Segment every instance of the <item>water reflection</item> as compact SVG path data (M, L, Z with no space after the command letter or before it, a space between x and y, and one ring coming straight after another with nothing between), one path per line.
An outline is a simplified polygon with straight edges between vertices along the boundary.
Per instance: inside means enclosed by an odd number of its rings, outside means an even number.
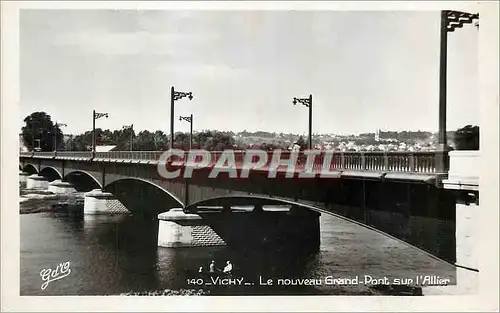
M117 294L125 292L164 289L200 289L187 283L201 265L207 267L211 260L215 260L217 267L222 268L227 260L231 261L238 275L254 285L239 287L202 287L214 294L358 294L367 293L370 288L365 286L344 287L278 286L259 286L259 276L266 278L323 278L330 275L342 277L361 275L406 277L423 274L434 274L454 278L454 268L404 244L372 231L331 216L322 216L320 220L321 228L321 247L317 254L286 254L269 251L246 250L233 247L186 248L176 249L157 247L158 221L150 219L144 219L131 215L83 215L77 210L64 213L53 214L45 213L21 215L21 295L94 295ZM39 273L42 268L53 268L63 261L71 261L71 276L52 283L44 290L40 290L41 280Z

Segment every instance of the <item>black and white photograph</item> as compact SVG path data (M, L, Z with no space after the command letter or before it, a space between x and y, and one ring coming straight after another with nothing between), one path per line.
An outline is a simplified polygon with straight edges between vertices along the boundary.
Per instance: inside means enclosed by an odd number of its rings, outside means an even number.
M135 1L124 5L96 1L94 7L63 1L49 5L17 5L16 32L4 29L16 49L6 55L16 54L16 76L2 76L2 90L15 85L11 100L2 99L2 124L8 120L8 133L2 125L2 195L9 193L13 203L2 202L2 228L16 224L13 232L2 232L2 264L6 252L16 265L7 269L17 282L7 294L19 297L9 302L9 312L16 309L24 297L35 297L50 307L51 299L109 295L116 302L156 299L239 299L255 305L279 295L314 304L310 297L361 299L426 299L436 296L452 296L443 302L455 302L462 297L479 297L484 270L481 244L495 256L490 260L498 268L498 205L485 199L484 184L496 190L488 194L498 200L498 156L484 157L498 146L498 125L485 125L485 106L498 109L498 86L493 91L497 97L485 96L485 85L493 86L480 70L485 48L480 45L483 28L498 30L498 20L483 22L483 12L498 9L498 3L466 2L407 8L382 2L382 9L360 3L350 9L321 9L321 3L285 8L286 1L270 10L264 1L244 1L225 6L224 1L175 5L159 1L147 6ZM490 219L492 241L483 241L484 221ZM498 296L482 303L486 310L498 310ZM491 161L490 178L484 176L483 166ZM498 291L498 276L491 281L491 291ZM10 287L2 281L2 299ZM14 251L7 243L18 238ZM411 309L387 305L384 309ZM15 5L2 0L2 8Z

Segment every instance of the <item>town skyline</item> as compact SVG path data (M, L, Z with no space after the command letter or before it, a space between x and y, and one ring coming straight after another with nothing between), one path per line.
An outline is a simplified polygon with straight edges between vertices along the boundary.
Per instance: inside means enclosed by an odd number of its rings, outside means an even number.
M188 132L189 124L178 121L178 116L194 114L194 130L215 129L222 131L260 131L306 134L307 130L307 110L302 106L292 106L293 97L305 97L313 93L313 133L361 133L372 132L381 127L397 131L420 130L438 132L439 12L338 12L302 11L286 12L236 11L228 12L176 11L90 10L75 12L65 10L21 11L20 37L21 77L20 126L24 117L34 111L47 111L55 121L68 124L65 133L81 133L91 128L92 110L109 113L109 119L97 121L96 128L117 129L133 123L138 129L170 131L170 86L174 85L177 91L193 91L194 101L182 99L175 104L175 131ZM455 130L466 125L478 125L477 94L477 29L471 26L449 36L448 130Z
M435 151L437 145L438 133L423 131L392 131L379 129L375 132L355 134L313 134L311 148L323 150L348 151ZM238 132L205 129L200 131L193 131L192 137L187 133L177 131L174 136L174 146L191 149L191 145L196 149L203 147L213 150L232 149L252 149L259 148L264 150L281 149L289 150L294 148L296 144L303 148L307 148L306 136L302 134L264 131L250 132L246 130ZM32 146L49 151L56 150L52 144L59 142L57 149L69 151L85 151L92 147L92 139L94 135L92 131L78 134L64 134L61 129L57 130L57 139L53 138L56 126L48 115L44 112L35 112L26 119L26 125L21 131L20 137L21 151L27 151ZM96 128L96 145L108 149L119 150L154 151L165 150L170 144L170 137L161 130L150 131L146 130L134 129L132 124L120 129L106 129ZM447 132L447 143L453 149L457 148L478 149L479 139L479 126L468 125L460 129ZM30 134L37 134L36 139ZM35 125L45 125L40 127Z
M419 132L432 133L432 135L437 135L439 131L428 129L391 129L387 127L379 127L372 131L360 132L348 132L344 133L340 132L317 132L313 131L312 135L315 136L327 135L340 136L354 136L366 134L375 134L379 131L388 133L393 132L410 132L415 133ZM259 129L252 130L248 129L236 129L224 130L213 128L206 128L204 129L193 129L193 133L203 132L208 131L239 134L244 132L253 133L257 133L262 132L262 133L291 135L302 136L307 136L307 130L300 132L271 131ZM166 134L169 134L168 130L164 132L164 129L137 129L134 124L124 125L127 126L133 126L134 133L137 134L143 131L153 132L160 131ZM67 132L66 129L69 125L63 126L65 127L60 128L64 135L80 135L92 131L92 128L86 129L80 132ZM101 127L96 126L96 129L115 131L120 131L124 129L123 126L118 128L109 128L105 126ZM473 124L461 125L456 129L448 129L447 132L451 133L466 126L479 126ZM61 120L54 120L49 112L36 111L46 113L51 117L52 122L65 123ZM182 130L175 130L175 133L189 133L189 131ZM30 115L24 117L21 128L25 125L24 119ZM34 111L29 114L35 113Z

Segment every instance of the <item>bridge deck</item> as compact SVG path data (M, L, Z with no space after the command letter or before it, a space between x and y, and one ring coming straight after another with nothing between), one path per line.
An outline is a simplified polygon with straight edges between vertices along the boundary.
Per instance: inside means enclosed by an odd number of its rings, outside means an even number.
M293 173L300 173L306 171L318 175L322 173L331 178L358 178L379 180L383 179L413 181L434 183L445 177L445 173L437 173L435 166L435 152L327 152L323 151L315 157L313 164L307 164L307 155L299 153L294 163L290 152L286 151L281 153L280 159L289 159L288 164L283 164L275 168L271 168L272 155L269 151L265 165L251 171L260 171L267 172L273 169L280 173L291 171L290 166L295 165ZM148 164L157 165L165 151L126 151L96 152L94 158L91 151L63 151L61 152L21 152L20 157L47 159L61 159L83 161ZM234 151L236 170L242 170L247 151ZM186 155L182 157L174 156L169 158L169 165L176 167L184 167L188 164ZM223 153L222 151L210 152L211 158L207 168L218 167L217 161ZM201 162L201 156L197 156L195 162ZM257 162L257 157L253 156L252 161Z

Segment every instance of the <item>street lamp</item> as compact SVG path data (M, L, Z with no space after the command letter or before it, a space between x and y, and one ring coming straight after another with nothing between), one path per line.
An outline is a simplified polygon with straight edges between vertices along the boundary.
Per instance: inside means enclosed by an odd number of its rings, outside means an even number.
M182 120L186 121L190 123L190 129L189 146L189 150L193 149L192 148L193 134L193 115L191 114L190 116L182 117L184 116L179 116L179 120L182 121ZM189 178L186 178L185 181L185 201L186 207L189 203Z
M447 145L446 126L446 111L447 75L447 37L448 32L454 32L456 28L462 28L464 24L471 24L475 19L479 20L479 14L472 14L464 12L444 10L441 13L440 42L440 70L439 93L439 129L438 142L436 154L436 164L435 164L437 172L445 172L447 169L447 151L449 150ZM475 27L479 27L479 23L476 23Z
M193 98L192 92L183 92L175 91L174 86L172 86L171 89L171 102L170 131L170 149L173 149L174 137L174 102L181 99L185 97L188 97L191 101Z
M308 148L312 150L312 106L313 102L312 98L312 94L307 98L298 98L294 97L293 102L294 106L298 103L302 104L307 107L309 108L309 120L308 139Z
M54 152L56 155L57 151L57 136L58 132L56 131L58 130L60 126L67 127L67 124L63 123L57 123L57 121L54 125Z
M100 113L93 110L93 122L92 141L92 157L93 159L95 157L96 147L95 124L95 120L103 117L108 118L108 113Z
M191 113L191 115L186 117L180 116L179 119L180 121L184 120L190 123L190 129L189 146L189 150L193 149L192 148L193 136L193 116Z
M130 151L134 150L133 149L133 124L129 125L125 125L121 128L124 130L130 130Z

